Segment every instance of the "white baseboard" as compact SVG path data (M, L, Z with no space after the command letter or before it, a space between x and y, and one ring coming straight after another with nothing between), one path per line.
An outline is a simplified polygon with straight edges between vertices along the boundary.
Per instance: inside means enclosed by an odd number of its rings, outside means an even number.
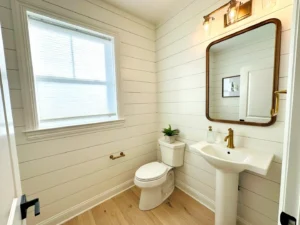
M64 211L37 224L38 225L56 225L61 224L79 215L100 204L105 201L106 201L119 194L134 186L133 181L132 179L121 184L102 193L96 196L70 208Z
M176 180L176 187L178 188L197 201L212 211L215 212L215 202L211 199L210 199L193 188L189 186L178 180ZM238 216L237 219L237 224L240 225L253 225L242 218Z

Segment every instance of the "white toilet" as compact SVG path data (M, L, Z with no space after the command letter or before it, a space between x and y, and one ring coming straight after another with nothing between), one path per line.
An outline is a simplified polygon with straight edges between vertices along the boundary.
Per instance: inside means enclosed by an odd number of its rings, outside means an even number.
M174 181L175 180L174 175L173 167L179 167L183 165L185 143L177 141L174 143L170 144L161 139L160 138L159 143L161 151L162 162L152 162L144 165L139 168L136 172L134 181L135 185L141 188L141 195L139 205L140 210L149 210L154 208L161 204L164 200L170 196L173 191L175 186Z

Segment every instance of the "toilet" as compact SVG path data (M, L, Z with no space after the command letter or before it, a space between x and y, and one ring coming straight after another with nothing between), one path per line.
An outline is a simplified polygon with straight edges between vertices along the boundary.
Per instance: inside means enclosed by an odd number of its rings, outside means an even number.
M149 210L154 208L158 206L166 199L170 196L173 191L175 187L174 167L179 167L183 165L185 143L177 141L171 144L166 142L162 139L159 139L159 146L160 146L162 162L153 162L146 164L142 166L136 171L135 175L134 182L137 187L141 188L141 193L139 205L140 210Z

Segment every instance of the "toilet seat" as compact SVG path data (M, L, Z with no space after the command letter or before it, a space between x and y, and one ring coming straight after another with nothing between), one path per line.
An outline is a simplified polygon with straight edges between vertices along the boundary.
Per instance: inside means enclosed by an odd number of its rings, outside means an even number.
M162 163L156 162L152 162L142 166L137 170L135 174L135 178L139 181L145 182L154 181L159 179L165 176L168 171L169 167L168 167Z

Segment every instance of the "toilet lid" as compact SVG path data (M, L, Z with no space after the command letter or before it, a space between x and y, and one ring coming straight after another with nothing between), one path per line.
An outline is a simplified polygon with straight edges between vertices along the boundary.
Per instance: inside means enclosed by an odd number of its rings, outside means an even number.
M168 169L168 167L161 163L157 162L151 162L153 163L149 163L142 166L136 171L135 175L138 180L145 181L149 181L156 180L164 176L166 173Z

